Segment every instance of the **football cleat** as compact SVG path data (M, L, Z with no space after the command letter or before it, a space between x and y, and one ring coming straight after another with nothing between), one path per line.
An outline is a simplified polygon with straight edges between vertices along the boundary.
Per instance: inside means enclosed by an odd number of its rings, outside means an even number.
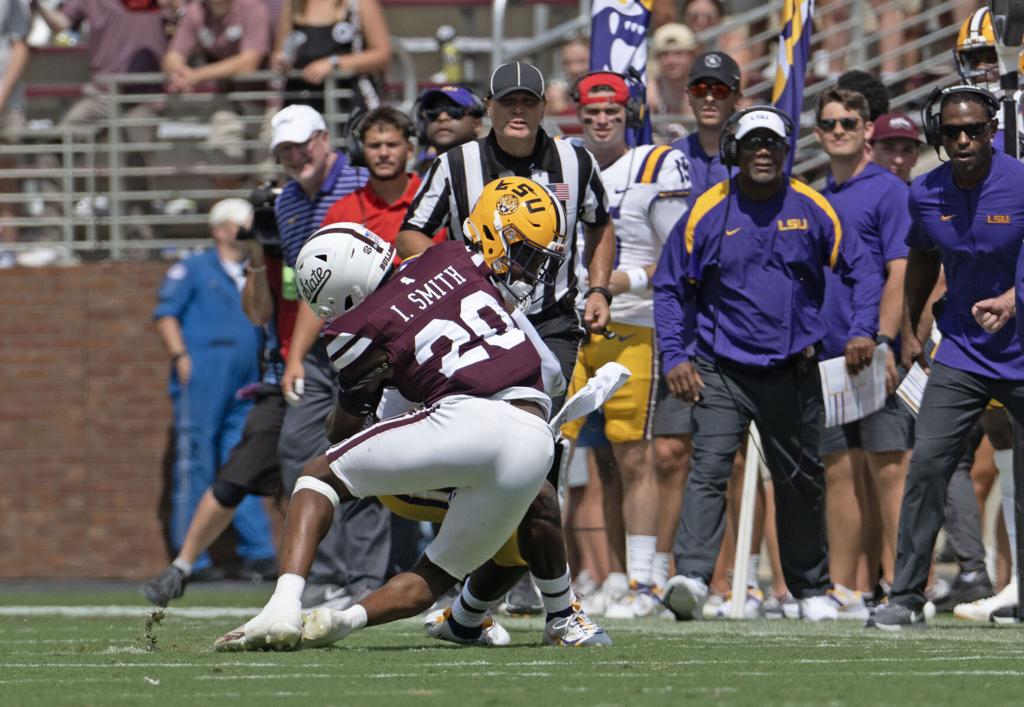
M773 593L769 594L764 603L763 610L765 618L772 619L800 619L800 606L796 599L788 591L782 596L777 596Z
M905 628L927 628L924 613L892 602L879 607L867 621L865 625L866 628L875 628L892 632L900 631Z
M572 606L572 613L567 616L559 616L548 621L545 626L543 640L544 644L567 647L602 646L612 645L612 640L604 630L590 619L582 609L579 603L575 602Z
M143 585L142 592L149 601L160 607L166 607L169 601L183 596L189 578L185 575L183 571L174 565L171 565L161 572L159 576Z
M477 636L472 638L466 638L456 635L451 628L451 608L429 613L424 620L426 636L462 645L481 645L491 647L507 646L511 644L511 638L507 631L499 624L489 617L485 618Z
M743 619L755 619L761 617L761 612L764 601L764 593L758 588L748 586L745 595L743 610ZM732 618L732 593L729 592L722 603L718 606L714 618L728 619ZM707 612L703 614L707 619Z
M652 587L631 581L629 590L623 598L607 607L604 613L605 618L616 619L626 619L645 618L658 614L663 607L659 599L653 594Z
M328 608L315 608L303 617L301 634L303 648L318 648L328 646L344 638L356 629L348 623L345 611L340 611Z
M832 600L828 596L822 595L805 598L799 602L801 617L803 620L812 622L836 620L838 617L838 612L836 607Z
M586 595L581 602L583 609L588 615L599 616L603 615L608 607L622 600L629 590L629 583L624 574L618 573L613 573L608 575L601 588Z
M826 596L832 603L836 610L838 619L844 619L864 621L871 615L862 592L849 589L841 585L837 584L826 592Z
M701 617L703 604L708 599L708 587L705 581L700 578L677 575L667 580L663 601L675 616L677 620L685 621Z
M954 616L959 619L985 622L989 621L992 613L1007 606L1015 606L1017 602L1017 583L1014 579L996 595L974 601L957 604L953 609Z

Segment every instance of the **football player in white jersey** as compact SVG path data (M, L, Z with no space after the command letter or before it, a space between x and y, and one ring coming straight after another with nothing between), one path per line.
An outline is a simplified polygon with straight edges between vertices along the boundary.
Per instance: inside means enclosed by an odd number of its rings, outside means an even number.
M626 366L633 376L604 406L605 434L612 445L622 483L622 498L605 497L605 514L620 514L626 537L609 537L613 572L628 569L630 591L606 609L606 616L619 619L650 615L660 610L655 587L667 580L672 542L682 496L681 478L666 486L656 477L651 439L659 373L653 326L653 299L649 282L664 242L674 225L686 214L690 183L688 162L682 152L671 147L648 145L628 148L624 130L637 124L643 116L624 76L609 72L595 72L581 78L574 88L586 148L596 156L609 197L609 210L615 224L616 260L609 287L615 298L611 306L611 322L603 334L594 334L581 348L569 394L603 364L614 360ZM566 436L575 439L583 422L578 421L565 427Z

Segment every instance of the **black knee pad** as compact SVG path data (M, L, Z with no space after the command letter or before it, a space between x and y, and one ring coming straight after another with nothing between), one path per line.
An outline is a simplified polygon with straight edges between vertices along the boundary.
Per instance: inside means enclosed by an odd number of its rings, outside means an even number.
M222 506L228 508L233 508L239 505L246 495L246 491L243 487L217 478L212 487L212 493L217 502Z

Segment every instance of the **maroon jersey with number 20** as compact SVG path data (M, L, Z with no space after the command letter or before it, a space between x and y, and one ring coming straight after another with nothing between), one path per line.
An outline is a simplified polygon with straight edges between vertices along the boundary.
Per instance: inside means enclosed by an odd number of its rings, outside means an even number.
M376 350L385 351L393 369L391 381L408 400L430 404L450 395L490 397L510 388L532 389L510 397L543 398L540 356L523 331L517 327L503 307L501 295L491 281L491 271L480 255L470 252L462 242L448 241L429 248L421 255L404 263L385 283L358 306L330 323L323 334L332 338L327 348L333 365L345 379L347 371L365 370L364 356Z

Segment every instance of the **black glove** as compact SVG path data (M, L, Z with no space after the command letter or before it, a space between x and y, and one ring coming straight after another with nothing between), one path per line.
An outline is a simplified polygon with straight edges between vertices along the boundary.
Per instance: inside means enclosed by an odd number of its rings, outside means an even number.
M364 417L374 413L382 397L385 382L390 372L390 363L386 360L355 382L347 382L339 375L338 405L345 412L356 417Z

